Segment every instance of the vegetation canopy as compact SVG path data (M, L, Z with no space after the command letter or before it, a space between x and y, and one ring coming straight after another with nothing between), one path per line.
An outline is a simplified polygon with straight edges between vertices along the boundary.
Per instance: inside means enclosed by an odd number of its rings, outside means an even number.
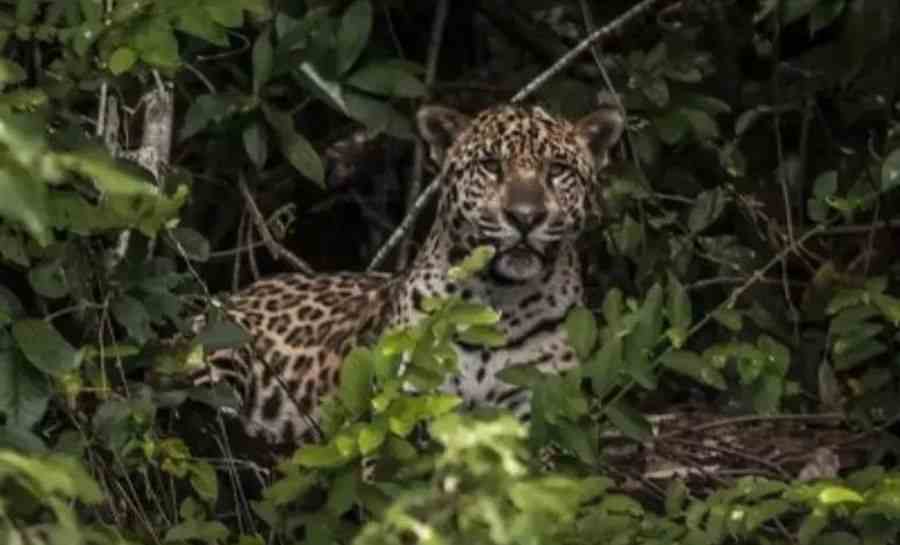
M0 535L2 544L345 544L884 545L900 542L900 215L900 3L871 0L526 0L305 0L0 0ZM455 296L425 298L421 321L373 336L343 359L337 391L325 401L314 424L319 440L285 452L268 450L239 432L240 392L225 383L202 387L188 380L211 350L243 346L249 333L223 317L224 294L284 271L404 270L421 246L441 179L414 127L418 108L439 103L470 114L497 103L533 101L571 120L595 110L600 92L626 114L625 131L591 200L600 216L579 244L588 302L568 312L564 328L578 365L552 376L530 367L508 367L502 380L530 391L532 411L527 423L504 411L469 407L439 387L459 372L459 344L488 350L504 343L499 311ZM461 258L445 275L456 282L482 273L496 255L487 245ZM191 332L191 316L205 315L203 330Z

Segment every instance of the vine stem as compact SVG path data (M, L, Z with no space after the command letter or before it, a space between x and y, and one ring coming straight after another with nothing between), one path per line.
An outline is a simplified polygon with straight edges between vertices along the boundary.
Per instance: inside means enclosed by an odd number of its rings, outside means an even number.
M607 24L591 33L578 44L561 57L552 65L517 92L512 98L511 103L520 102L531 95L553 77L567 67L580 55L586 51L594 44L617 31L638 17L648 12L663 0L643 0ZM379 267L387 256L409 231L417 218L441 186L443 174L439 174L419 196L399 226L380 249L367 268L367 272Z

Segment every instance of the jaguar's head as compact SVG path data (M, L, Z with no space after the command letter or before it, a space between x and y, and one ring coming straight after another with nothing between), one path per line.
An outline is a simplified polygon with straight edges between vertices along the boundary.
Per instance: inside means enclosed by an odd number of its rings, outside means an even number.
M620 110L608 101L592 113L574 122L552 116L538 106L500 105L470 117L454 110L437 106L422 107L417 117L420 134L429 146L432 159L441 166L444 186L438 212L444 233L458 248L467 251L481 244L493 245L496 251L490 272L502 282L523 283L536 279L550 267L559 244L577 238L593 210L593 195L598 172L608 163L608 152L622 134L624 118Z

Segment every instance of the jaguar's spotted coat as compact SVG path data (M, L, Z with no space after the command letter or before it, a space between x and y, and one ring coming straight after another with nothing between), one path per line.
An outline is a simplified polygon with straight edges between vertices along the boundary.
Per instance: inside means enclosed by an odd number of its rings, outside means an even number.
M380 333L387 327L416 321L418 304L424 297L452 294L491 305L502 313L501 325L507 335L507 345L488 351L461 346L461 375L446 387L474 404L499 404L521 412L527 409L527 393L499 381L494 374L510 365L535 365L544 370L560 370L575 364L561 325L568 310L582 301L582 283L574 243L594 208L594 184L611 148L622 134L623 116L612 104L603 104L598 110L575 122L555 118L539 107L500 105L471 118L448 108L424 107L417 116L420 133L430 148L431 157L442 167L442 188L436 220L425 243L409 270L401 274L287 274L257 282L227 300L227 316L248 330L253 339L247 347L214 351L201 381L231 380L242 388L247 431L275 442L296 442L308 439L320 400L336 386L342 359L363 336ZM497 251L486 272L461 284L447 279L448 269L478 245L492 244Z

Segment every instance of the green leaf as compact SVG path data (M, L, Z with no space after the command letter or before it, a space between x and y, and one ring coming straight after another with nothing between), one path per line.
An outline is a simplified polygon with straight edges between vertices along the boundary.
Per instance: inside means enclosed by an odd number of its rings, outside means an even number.
M208 14L201 4L189 2L183 4L177 12L175 19L175 28L182 31L221 47L225 47L229 44L225 28L215 22Z
M680 478L675 478L670 481L666 491L665 504L665 512L668 517L676 517L684 511L688 490L684 481Z
M132 296L124 295L114 300L111 306L111 311L117 322L124 326L128 332L131 338L141 344L153 337L150 315L142 302Z
M735 122L735 132L737 136L741 136L743 134L762 117L771 113L772 109L770 106L760 106L743 112Z
M713 318L719 323L728 329L733 332L737 332L741 330L743 325L743 315L740 311L733 309L721 309L713 312Z
M461 342L466 344L491 348L503 347L506 343L506 335L499 328L492 326L473 326L457 333L457 339Z
M797 538L800 545L810 545L817 536L824 530L828 523L829 519L828 514L825 510L820 509L816 509L805 517L797 533Z
M728 199L719 187L715 189L702 192L696 197L694 205L690 211L688 219L688 227L691 233L698 233L713 224L719 217L723 211Z
M29 284L38 294L48 298L55 299L63 297L69 294L70 289L66 277L66 273L58 260L52 260L41 264L29 270L28 275Z
M686 108L682 108L681 111L689 123L696 137L702 140L714 139L719 137L719 130L718 125L714 118L705 111Z
M213 21L223 26L230 28L234 28L243 25L244 20L243 15L243 8L240 2L232 0L217 0L219 1L208 2L204 3L204 8Z
M565 321L565 327L570 345L573 347L580 361L586 361L592 352L597 341L598 333L596 320L592 312L588 309L584 307L578 306L571 310L568 314Z
M119 75L131 69L137 60L137 53L132 49L128 47L120 47L111 54L108 62L108 66L111 72L115 75Z
M6 426L29 429L44 416L51 394L51 389L47 377L26 361L12 345L12 340L8 334L0 330L0 411L5 417Z
M179 55L178 44L177 40L170 25L163 18L154 18L138 26L132 37L131 42L143 61L150 65L165 68L174 68L179 66L181 62Z
M374 94L394 97L417 98L425 95L426 90L421 81L407 70L395 64L383 63L370 63L358 69L347 78L346 83L357 88Z
M675 350L666 353L661 356L660 361L664 366L678 373L689 377L702 383L723 391L726 390L727 385L724 377L721 372L707 361L694 352L685 350Z
M485 269L493 258L496 251L493 246L483 245L477 247L459 263L451 267L448 272L448 278L455 281L459 281L464 280Z
M330 514L337 518L352 508L355 502L357 491L357 478L353 471L347 471L340 475L331 482L326 508Z
M230 320L212 320L206 326L195 338L196 342L203 345L210 351L226 348L238 347L243 345L251 340L251 336L247 331L237 324Z
M337 68L339 76L345 73L353 66L368 43L372 24L372 6L368 0L356 0L347 9L342 17L337 37Z
M54 376L59 376L78 367L82 361L83 352L72 347L50 323L43 320L31 319L25 319L14 322L12 332L15 339L26 358L40 370Z
M826 505L831 505L843 503L862 503L866 500L859 493L849 488L834 485L823 488L818 494L817 499L822 503Z
M836 192L838 185L838 175L836 170L831 170L821 173L814 182L813 193L817 200L824 200L832 195Z
M253 85L254 94L258 95L263 86L266 84L271 76L273 67L273 50L270 30L268 28L259 35L252 49Z
M360 415L368 409L372 393L371 387L374 376L374 369L372 363L372 352L367 349L358 347L353 350L344 360L340 368L340 383L338 393L342 403L350 412L353 417Z
M657 133L662 141L669 145L675 145L682 141L691 128L690 122L683 112L679 111L671 111L664 115L654 119L654 123Z
M652 436L652 426L641 413L620 399L619 401L614 404L608 405L605 409L605 413L612 423L623 433L627 436L637 441L644 441L649 440Z
M27 75L23 68L20 65L13 61L8 59L0 58L0 91L6 86L15 84L24 81Z
M178 227L171 230L170 233L176 244L180 246L183 250L187 258L194 261L205 262L209 260L211 250L209 241L200 233L192 229L184 227Z
M190 474L189 480L195 492L203 499L209 503L214 503L218 497L218 481L215 468L210 463L199 461L191 463L189 470Z
M318 154L307 139L295 130L293 120L290 114L277 110L265 104L263 110L268 121L277 133L281 150L290 163L302 174L316 183L324 188L324 166Z
M222 121L225 117L236 113L237 109L235 96L229 95L205 94L197 97L193 100L185 115L183 124L177 140L182 141L195 135L213 123Z
M33 178L21 168L9 161L1 161L0 166L0 217L13 223L23 226L34 239L42 246L48 245L53 239L53 235L50 229L49 215L47 201L47 186L43 181ZM15 139L11 142L2 135L7 120L0 116L0 141L10 146L23 145L22 141Z
M268 137L265 128L259 123L252 123L243 132L242 137L245 151L258 170L262 170L267 160L268 154Z
M478 326L493 325L498 323L500 319L500 314L494 310L487 306L479 303L471 303L460 301L450 306L446 314L446 319L459 325L464 326Z
M411 140L415 137L409 118L400 112L387 101L378 99L348 90L342 97L342 102L345 107L345 111L348 116L364 124L369 130L377 133L382 132L397 138Z
M814 34L831 24L844 10L846 6L845 0L819 0L810 13L809 28L811 34Z
M667 333L674 347L679 348L686 342L688 332L691 326L693 319L693 315L691 301L688 293L686 289L675 276L670 274L669 278L667 294L667 311L668 317L671 327Z
M387 437L387 433L388 429L386 420L379 416L373 420L371 424L366 425L360 430L359 437L359 445L360 453L365 456L375 452L384 442Z
M349 459L342 454L334 444L326 445L306 445L302 447L294 454L293 461L296 463L305 467L316 468L322 468L337 467L346 463Z
M900 185L900 148L897 148L885 159L882 166L881 187L881 191L887 191Z

